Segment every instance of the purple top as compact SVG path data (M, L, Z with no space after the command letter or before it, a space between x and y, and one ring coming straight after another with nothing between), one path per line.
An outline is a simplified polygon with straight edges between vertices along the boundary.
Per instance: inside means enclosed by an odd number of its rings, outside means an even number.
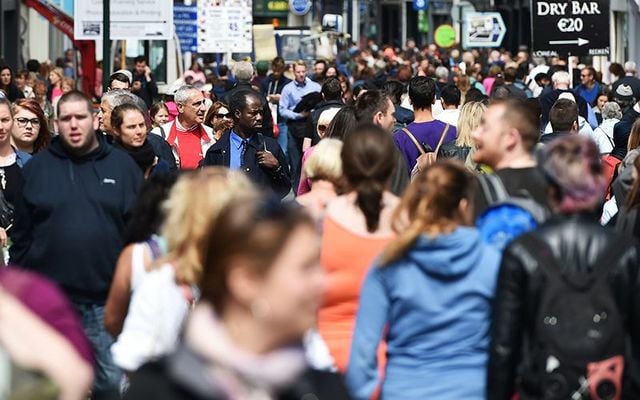
M0 284L4 290L8 292L42 320L68 340L82 358L93 366L95 362L91 345L85 335L81 323L72 306L59 288L49 281L35 273L14 268L0 268Z
M447 123L437 120L426 122L413 122L406 127L424 147L426 152L430 149L434 151L443 132ZM397 130L393 136L394 141L401 152L407 163L409 174L416 164L416 159L419 157L420 153L412 140L408 137L407 133L401 130ZM456 139L456 127L451 125L442 144L443 145Z

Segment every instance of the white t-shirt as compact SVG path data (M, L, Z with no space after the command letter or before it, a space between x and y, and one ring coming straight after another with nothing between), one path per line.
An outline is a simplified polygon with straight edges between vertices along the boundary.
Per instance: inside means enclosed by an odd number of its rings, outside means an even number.
M439 113L435 119L436 119L453 126L457 128L457 124L459 119L460 114L460 110L458 109L446 109Z
M606 154L611 152L612 148L611 143L607 136L603 131L599 130L594 131L584 118L581 116L578 117L579 129L579 134L586 136L592 139L596 144L601 154ZM553 132L553 129L550 122L549 122L544 130L544 134Z
M176 283L174 265L166 264L161 267L148 273L133 294L126 319L121 333L110 349L115 363L118 367L126 371L134 371L146 362L152 360L168 353L174 349L177 343L179 334L192 304L186 297L183 288Z

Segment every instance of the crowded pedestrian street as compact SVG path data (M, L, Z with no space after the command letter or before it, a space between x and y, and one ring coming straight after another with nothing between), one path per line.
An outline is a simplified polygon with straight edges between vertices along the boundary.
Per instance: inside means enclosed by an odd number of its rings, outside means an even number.
M640 40L640 0L0 0L0 400L640 400Z

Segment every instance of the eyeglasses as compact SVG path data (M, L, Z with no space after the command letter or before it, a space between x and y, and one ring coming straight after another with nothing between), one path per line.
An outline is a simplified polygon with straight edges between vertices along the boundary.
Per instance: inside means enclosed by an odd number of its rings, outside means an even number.
M231 119L231 114L229 113L218 113L214 114L215 117L220 119L224 118Z
M37 118L32 119L24 118L16 118L15 120L18 124L19 127L26 127L29 122L34 127L40 126L40 120Z

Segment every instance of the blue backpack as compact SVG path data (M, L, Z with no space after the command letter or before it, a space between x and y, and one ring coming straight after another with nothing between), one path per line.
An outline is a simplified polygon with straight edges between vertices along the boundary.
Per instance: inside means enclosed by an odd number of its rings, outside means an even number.
M549 210L537 202L526 192L521 196L510 196L501 180L496 174L479 175L480 188L489 206L476 220L476 225L483 240L501 250L505 248L509 242L522 234L534 230L549 217Z

